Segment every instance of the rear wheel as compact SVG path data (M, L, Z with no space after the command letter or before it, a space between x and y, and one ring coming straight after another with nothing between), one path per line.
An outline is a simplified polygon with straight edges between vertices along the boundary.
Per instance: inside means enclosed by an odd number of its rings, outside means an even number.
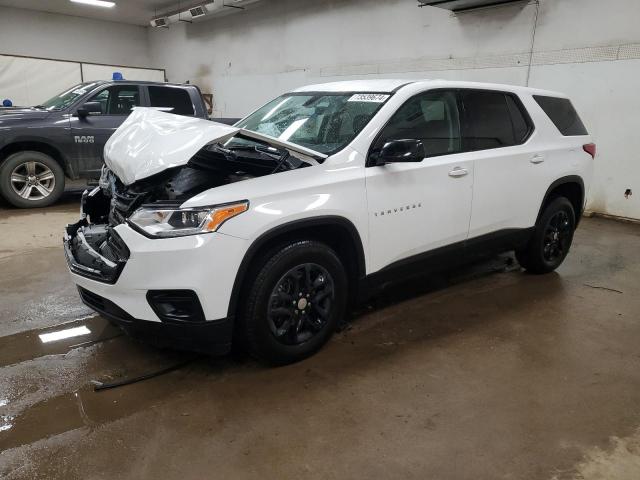
M250 354L262 361L272 364L287 364L306 358L321 348L331 337L339 321L345 314L347 295L347 277L343 266L334 251L324 244L316 241L306 240L283 245L263 257L263 263L249 289L246 303L240 314L241 331Z
M538 274L551 272L560 266L566 257L570 249L575 229L575 213L571 203L566 197L557 197L546 206L536 225L534 234L525 249L516 252L516 256L519 262L527 271Z
M60 165L51 156L35 151L22 151L10 155L0 166L0 194L14 206L22 208L43 207L54 203L63 194L65 181L64 173Z

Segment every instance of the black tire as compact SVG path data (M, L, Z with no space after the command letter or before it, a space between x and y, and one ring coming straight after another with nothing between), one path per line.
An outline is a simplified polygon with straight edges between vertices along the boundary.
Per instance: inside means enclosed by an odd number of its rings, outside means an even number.
M536 274L542 274L551 272L560 266L569 252L573 238L576 222L574 209L570 201L564 197L556 197L546 206L535 227L534 234L524 249L516 252L516 257L520 264L529 272Z
M32 208L48 206L58 200L64 191L65 183L65 176L62 168L51 156L35 151L22 151L13 154L6 158L0 165L0 194L11 204L20 208Z
M258 262L259 268L253 271L251 278L255 278L245 291L246 300L239 313L239 333L243 338L245 347L252 356L263 362L274 365L283 365L299 361L315 353L329 340L346 311L348 284L346 272L340 260L333 250L323 243L311 239L290 242L267 252Z

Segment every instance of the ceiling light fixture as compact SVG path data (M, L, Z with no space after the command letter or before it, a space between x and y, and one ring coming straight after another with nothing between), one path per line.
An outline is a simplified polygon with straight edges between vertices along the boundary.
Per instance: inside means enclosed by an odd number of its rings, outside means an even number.
M111 1L97 0L70 0L71 2L76 3L84 4L94 6L107 8L111 8L115 6L115 2Z

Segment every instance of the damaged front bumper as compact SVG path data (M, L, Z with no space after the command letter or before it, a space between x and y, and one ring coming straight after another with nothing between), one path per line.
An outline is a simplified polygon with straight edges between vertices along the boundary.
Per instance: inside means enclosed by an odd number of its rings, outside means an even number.
M233 322L227 312L237 269L246 249L246 241L219 233L162 239L151 239L141 234L125 223L114 226L92 223L83 214L79 221L66 227L64 235L64 248L69 270L85 304L125 330L130 335L159 346L212 354L224 354L230 349L233 327Z
M120 237L114 230L106 225L89 225L85 217L78 222L66 226L63 241L66 259L70 270L75 273L94 280L110 284L114 284L117 280L128 259L130 254L129 250Z

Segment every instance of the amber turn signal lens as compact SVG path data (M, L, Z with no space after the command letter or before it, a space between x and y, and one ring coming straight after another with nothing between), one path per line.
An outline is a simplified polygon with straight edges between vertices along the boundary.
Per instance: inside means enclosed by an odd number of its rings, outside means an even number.
M227 220L244 212L248 209L248 201L243 203L236 204L215 208L209 215L209 219L204 230L211 231L215 231Z

